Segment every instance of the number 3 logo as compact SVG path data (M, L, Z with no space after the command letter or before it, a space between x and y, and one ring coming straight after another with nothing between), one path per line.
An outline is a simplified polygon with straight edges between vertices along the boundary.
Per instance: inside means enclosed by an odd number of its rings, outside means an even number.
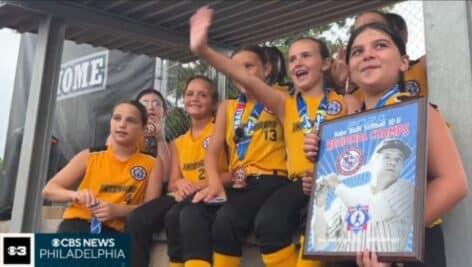
M18 255L19 256L23 256L27 255L27 250L25 246L16 246L18 247L13 246L9 246L7 250L9 255L12 256Z

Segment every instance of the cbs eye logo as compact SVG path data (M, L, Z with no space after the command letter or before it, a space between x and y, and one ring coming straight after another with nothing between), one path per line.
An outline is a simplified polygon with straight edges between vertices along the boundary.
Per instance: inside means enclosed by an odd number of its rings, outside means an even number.
M5 237L3 240L3 254L4 260L3 264L31 264L31 242L30 238L26 237Z

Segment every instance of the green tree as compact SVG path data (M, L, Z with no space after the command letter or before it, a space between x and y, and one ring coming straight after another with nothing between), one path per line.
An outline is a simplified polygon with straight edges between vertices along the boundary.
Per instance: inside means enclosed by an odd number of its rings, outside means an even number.
M189 78L195 75L203 75L211 78L209 66L200 60L196 60L196 61L188 63L173 62L169 65L173 66L169 70L169 78L167 91L174 99L174 106L178 106L177 105L178 100L182 98L183 93L186 82Z
M176 138L184 133L189 129L190 125L190 121L188 117L182 108L176 107L175 107L170 110L169 111L166 117L165 131L166 135L166 139L170 141Z
M272 41L266 42L266 45L277 46L285 56L291 43L298 39L302 37L311 37L320 39L326 43L330 51L335 51L347 40L345 34L338 34L341 33L345 33L351 26L353 19L351 18L347 18L345 19L341 19L325 25L309 29L308 30L292 34L284 38Z

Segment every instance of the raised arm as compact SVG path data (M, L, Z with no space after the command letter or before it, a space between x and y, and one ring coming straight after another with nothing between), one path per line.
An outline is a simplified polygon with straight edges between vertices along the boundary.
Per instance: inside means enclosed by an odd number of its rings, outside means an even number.
M346 81L349 77L349 68L346 63L345 60L345 47L341 46L338 50L337 54L332 63L330 68L331 76L335 84L338 88L343 88L345 87Z
M441 115L433 108L429 106L428 133L429 138L428 143L428 170L429 182L427 188L425 220L426 225L429 225L439 218L443 216L468 194L468 186L467 179L460 156L450 131Z
M244 67L234 62L229 58L224 55L217 52L208 46L208 30L211 24L213 11L207 7L202 7L190 18L190 47L193 53L206 61L218 70L228 76L237 83L241 84L244 88L255 96L257 100L261 102L265 106L274 112L279 120L283 122L285 110L285 94L275 90L268 85L263 81L247 73Z
M82 190L78 191L71 189L73 186L78 184L85 175L87 162L89 153L89 149L87 149L80 152L71 159L68 164L55 175L45 186L42 191L43 198L55 202L61 202L76 201L85 206L89 206L95 203L96 199L93 193L89 190Z

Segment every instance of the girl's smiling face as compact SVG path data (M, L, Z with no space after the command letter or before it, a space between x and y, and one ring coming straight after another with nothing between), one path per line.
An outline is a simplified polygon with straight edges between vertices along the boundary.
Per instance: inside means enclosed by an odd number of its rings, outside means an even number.
M288 53L288 60L289 72L295 88L301 91L308 91L316 87L318 84L323 82L323 72L329 69L330 65L330 61L322 58L319 44L313 40L307 39L302 39L295 42L290 46Z
M408 70L409 64L407 56L402 56L399 50L389 35L379 30L375 29L367 28L356 37L351 47L349 57L349 66L351 78L356 84L368 92L375 93L379 93L387 90L399 82L400 77L400 73Z

